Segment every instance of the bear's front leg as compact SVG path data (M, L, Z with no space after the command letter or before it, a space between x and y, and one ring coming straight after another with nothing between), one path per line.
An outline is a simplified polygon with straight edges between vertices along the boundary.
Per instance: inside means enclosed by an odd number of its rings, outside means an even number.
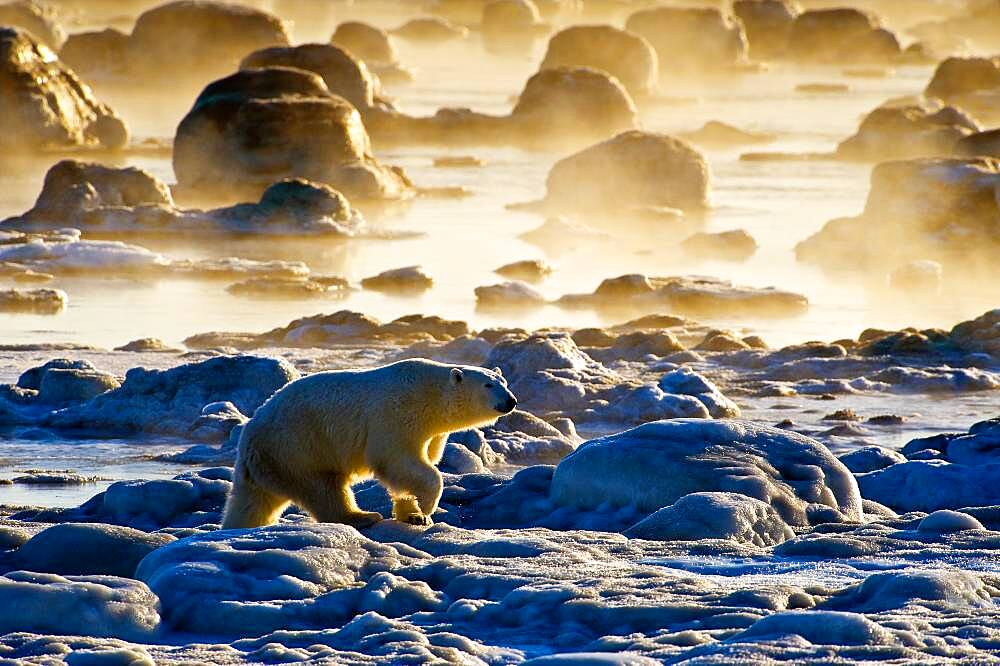
M418 525L432 525L431 515L436 511L443 489L443 480L437 469L427 463L410 460L386 466L375 473L387 487L393 499L393 517L403 522Z

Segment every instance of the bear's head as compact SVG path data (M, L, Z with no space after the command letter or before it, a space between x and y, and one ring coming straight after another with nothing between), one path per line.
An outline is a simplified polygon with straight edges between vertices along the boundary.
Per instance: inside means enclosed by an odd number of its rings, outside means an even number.
M453 403L458 410L465 428L489 425L495 422L497 418L514 410L517 404L516 398L507 387L507 382L498 367L492 370L471 366L451 367L450 374L450 381Z

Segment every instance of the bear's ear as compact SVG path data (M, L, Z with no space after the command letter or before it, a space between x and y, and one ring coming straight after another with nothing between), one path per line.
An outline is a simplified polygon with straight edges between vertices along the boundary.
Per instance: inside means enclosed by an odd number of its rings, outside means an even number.
M452 383L457 384L461 383L463 380L463 371L459 368L452 368L450 374Z
M500 367L494 367L493 370L498 376L503 376L502 373L502 371Z

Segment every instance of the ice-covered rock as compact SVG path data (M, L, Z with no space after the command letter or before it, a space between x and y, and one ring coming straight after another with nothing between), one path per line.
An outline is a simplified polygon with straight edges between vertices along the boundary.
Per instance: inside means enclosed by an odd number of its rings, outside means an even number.
M288 26L275 15L262 10L238 4L211 0L178 0L153 7L138 16L129 39L130 64L136 73L156 79L190 80L194 76L203 81L231 72L246 54L261 48L290 44Z
M347 21L339 24L331 37L331 43L339 46L364 61L366 65L379 68L398 64L398 55L392 40L386 31L367 23L356 21Z
M703 403L712 417L717 418L737 418L742 414L738 405L728 398L709 380L690 368L682 367L667 373L659 381L657 386L665 392L674 394L691 396Z
M298 376L298 372L284 360L250 356L221 356L164 370L130 369L120 387L97 396L85 403L53 412L43 420L47 426L62 429L98 430L103 433L155 433L185 436L206 405L227 400L245 414L251 414L274 392Z
M161 353L182 353L182 349L167 344L161 339L153 337L146 337L133 340L125 344L115 348L114 351L148 353L152 352Z
M889 286L904 291L928 294L934 294L941 289L943 277L943 268L939 262L928 260L916 260L907 263L892 271L889 275Z
M836 63L855 62L890 62L902 55L902 49L896 35L882 27L878 16L850 6L826 9L815 9L803 12L796 17L789 31L786 55L790 59L818 62Z
M966 465L937 460L911 460L889 466L879 470L857 476L858 484L864 497L878 502L901 512L914 511L935 511L941 509L956 509L964 507L1000 504L1000 463Z
M734 0L733 5L733 13L743 24L749 46L749 56L755 59L779 57L783 54L787 45L789 32L801 9L795 0Z
M612 212L620 214L646 207L662 207L698 211L707 205L710 175L707 163L701 154L685 142L665 134L633 130L618 135L559 161L551 168L546 182L547 194L542 206L547 210L598 215Z
M403 198L411 193L411 185L400 169L383 166L372 154L370 140L357 109L344 99L331 93L319 75L301 70L282 67L243 70L208 84L177 128L174 142L173 165L179 186L190 191L229 196L262 192L277 179L297 177L328 184L352 198L378 200Z
M713 233L699 232L687 238L681 243L681 247L688 253L697 257L735 261L744 261L754 254L758 247L757 242L745 230L740 229L725 232Z
M924 532L947 533L968 530L984 530L982 523L974 517L966 513L944 509L933 511L922 519L918 525L917 529Z
M786 639L793 636L799 636L809 643L820 645L852 646L869 645L889 646L898 644L899 640L892 632L861 614L848 612L811 610L807 611L788 611L770 615L758 620L745 631L732 638L731 642L743 639Z
M725 539L766 547L781 543L795 534L770 504L741 494L726 492L699 492L685 495L669 506L658 510L624 532L628 537L668 541L675 540Z
M742 421L712 421L683 419L650 423L616 434L588 441L559 463L552 481L551 498L558 504L581 509L594 508L606 502L621 506L634 505L648 513L670 505L689 493L711 491L743 494L771 505L789 526L808 525L807 508L818 503L855 522L863 517L859 488L850 472L822 444L802 435Z
M605 408L598 410L597 418L611 422L632 425L663 419L710 418L710 414L704 403L692 396L668 393L656 386L643 386L631 390L619 399L612 402Z
M418 292L430 289L433 285L433 279L424 270L421 266L414 265L384 271L376 275L361 279L362 288L376 291L391 292Z
M443 597L424 583L394 575L391 571L412 561L412 557L400 554L395 548L368 539L349 526L337 524L285 524L262 529L211 532L180 539L153 552L140 563L135 575L160 597L163 621L175 630L204 632L229 637L256 636L290 626L288 617L295 617L294 626L301 628L325 628L371 610L392 618L420 611L442 609Z
M425 43L440 43L464 38L468 36L468 29L463 26L458 26L445 19L437 17L419 17L408 21L402 25L390 31L394 35L409 41Z
M659 71L656 51L644 37L609 25L574 25L560 31L550 38L540 69L563 66L585 66L606 71L618 79L633 96L643 96L653 94L658 87Z
M661 72L696 72L717 70L734 66L745 61L747 54L747 39L741 22L715 8L693 8L661 6L640 10L630 15L625 24L626 29L647 39L658 54Z
M905 456L897 451L879 446L868 446L859 448L838 457L841 462L853 473L866 473L885 468L891 465L906 461Z
M105 575L129 578L134 576L136 566L149 553L161 546L174 540L171 535L162 533L152 534L128 527L95 523L62 523L44 529L22 545L3 562L7 565L32 571L65 575Z
M959 570L919 570L915 571L896 571L872 574L859 583L842 590L822 604L824 608L869 613L898 609L913 604L935 609L982 608L991 606L996 590L985 585L981 577L975 574Z
M728 148L750 144L771 143L778 137L774 134L761 131L743 129L720 121L711 120L706 122L699 129L682 133L680 137L695 144L702 146L720 148Z
M75 32L69 35L59 52L59 59L85 80L89 81L120 80L129 74L129 34L112 27L101 30Z
M36 288L34 289L0 289L0 312L11 313L48 314L56 314L65 309L68 299L66 293L60 289L44 288Z
M494 272L504 277L515 280L521 280L527 282L539 282L549 275L553 272L553 267L543 260L523 260L506 264L496 269Z
M970 57L956 56L947 58L940 62L925 90L925 94L929 97L938 98L949 104L953 104L970 111L978 115L982 113L991 118L996 118L995 106L1000 92L1000 57Z
M111 576L60 576L55 574L24 571L12 571L0 577L0 633L28 632L46 634L118 637L138 641L153 639L160 624L159 602L155 594L142 582Z
M482 429L482 445L477 438L471 440L467 437L463 439L463 444L480 456L486 465L507 464L548 464L557 462L573 451L582 440L576 433L571 421L569 423L570 428L565 432L526 411L516 410L502 417L494 425Z
M59 22L57 13L52 6L29 0L13 0L0 5L0 25L4 25L19 28L27 31L55 52L60 50L67 38L65 31Z
M550 26L542 20L538 5L532 0L489 0L483 7L480 23L480 28L484 47L489 51L502 54L522 52L526 48L530 49L536 38L550 31Z
M128 128L109 106L99 101L90 89L44 45L40 43L27 30L3 26L0 30L0 100L9 112L0 132L0 145L6 153L35 152L45 149L79 147L121 149L128 141Z
M111 390L119 388L121 384L116 376L94 370L49 368L41 374L41 379L36 400L40 403L58 406L67 404L84 402Z

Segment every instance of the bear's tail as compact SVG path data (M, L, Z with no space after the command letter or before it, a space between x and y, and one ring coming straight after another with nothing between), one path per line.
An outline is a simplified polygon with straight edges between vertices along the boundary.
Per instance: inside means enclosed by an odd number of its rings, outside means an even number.
M249 475L242 461L238 459L235 465L233 486L227 498L222 519L222 529L233 529L259 527L276 523L288 504L288 500L269 492L257 484Z

